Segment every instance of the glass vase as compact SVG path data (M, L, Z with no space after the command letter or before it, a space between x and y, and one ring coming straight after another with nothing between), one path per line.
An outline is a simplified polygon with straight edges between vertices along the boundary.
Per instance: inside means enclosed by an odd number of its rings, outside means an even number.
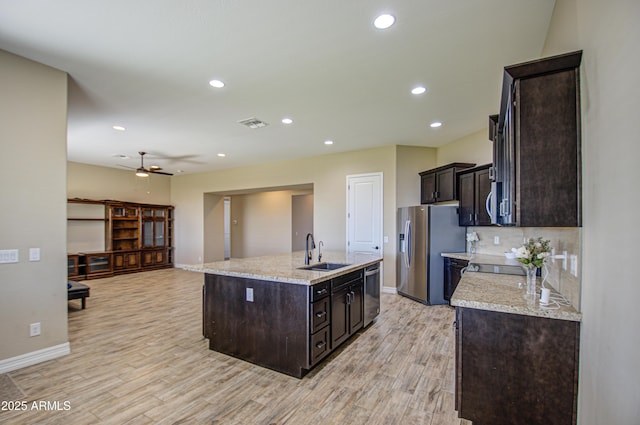
M538 267L527 267L526 269L525 267L526 276L526 280L527 284L526 289L526 294L535 296L536 292L536 279Z

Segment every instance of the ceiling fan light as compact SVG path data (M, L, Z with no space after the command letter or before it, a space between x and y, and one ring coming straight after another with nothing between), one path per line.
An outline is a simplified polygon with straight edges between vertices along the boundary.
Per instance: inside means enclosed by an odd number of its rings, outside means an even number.
M139 177L148 177L149 175L147 171L143 169L137 169L135 174Z

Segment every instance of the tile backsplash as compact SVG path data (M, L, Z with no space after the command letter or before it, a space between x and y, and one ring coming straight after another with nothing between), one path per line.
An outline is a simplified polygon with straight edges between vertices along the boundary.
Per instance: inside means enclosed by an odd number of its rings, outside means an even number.
M580 311L581 275L581 228L574 228L494 227L468 227L467 232L476 231L479 240L476 244L476 252L480 254L502 255L506 252L510 252L512 248L520 247L525 239L541 237L546 240L550 240L550 246L555 249L556 256L567 250L567 269L563 269L563 260L547 260L549 266L547 280L551 286L566 297L571 303L573 307ZM577 258L578 276L571 275L571 263L570 258L574 254ZM499 238L499 244L494 243L495 236Z

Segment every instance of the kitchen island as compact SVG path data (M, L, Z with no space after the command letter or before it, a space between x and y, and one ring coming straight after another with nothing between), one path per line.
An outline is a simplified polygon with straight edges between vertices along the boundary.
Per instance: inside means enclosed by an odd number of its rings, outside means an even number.
M364 282L366 269L381 262L382 258L376 255L329 251L323 254L322 263L334 265L335 269L305 270L304 252L296 252L279 255L222 261L183 267L188 270L204 273L203 302L203 334L209 341L209 348L268 368L300 378L351 336L364 326L365 296Z
M551 425L576 423L579 341L581 314L569 305L540 306L539 297L534 299L526 296L525 276L469 272L464 273L451 299L451 305L456 307L456 356L455 407L461 417L480 425L487 424L497 425L518 423ZM552 296L560 296L552 290Z

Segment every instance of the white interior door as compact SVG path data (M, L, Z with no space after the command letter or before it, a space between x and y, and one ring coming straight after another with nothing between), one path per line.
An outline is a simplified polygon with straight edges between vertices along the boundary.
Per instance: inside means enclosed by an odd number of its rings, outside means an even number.
M383 254L382 225L383 212L382 173L372 173L368 174L354 175L347 176L347 252L362 252Z

